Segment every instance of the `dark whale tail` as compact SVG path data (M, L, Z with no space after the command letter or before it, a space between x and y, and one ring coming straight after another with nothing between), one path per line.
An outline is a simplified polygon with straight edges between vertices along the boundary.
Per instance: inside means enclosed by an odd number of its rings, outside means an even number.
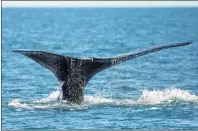
M108 58L89 58L85 59L81 58L72 58L74 57L60 55L46 52L42 51L20 50L13 50L13 52L17 52L22 54L28 57L37 62L51 71L52 71L60 83L63 91L63 99L67 100L68 102L77 103L81 103L83 100L84 92L84 88L92 76L93 76L97 73L105 69L127 61L147 54L166 49L174 47L183 46L191 44L191 42L187 42L185 43L178 43L167 45L165 45L143 50L134 53Z

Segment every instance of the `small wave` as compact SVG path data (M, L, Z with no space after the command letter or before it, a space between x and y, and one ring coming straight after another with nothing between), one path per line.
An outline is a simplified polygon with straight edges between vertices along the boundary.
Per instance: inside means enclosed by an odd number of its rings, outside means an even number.
M23 109L36 109L57 108L62 108L71 110L80 109L86 109L89 107L96 105L111 105L122 106L143 105L154 105L166 103L170 103L176 100L188 102L198 102L198 96L195 95L186 90L182 90L178 88L167 88L169 89L161 90L152 90L150 91L146 89L144 89L142 94L137 100L129 99L120 99L106 98L99 96L92 96L86 95L84 99L84 102L80 105L71 105L67 104L67 102L62 100L62 92L59 90L53 92L48 95L48 97L33 101L29 102L24 102L19 99L15 99L9 102L8 105L12 107ZM160 109L160 108L154 107L150 108L153 110Z

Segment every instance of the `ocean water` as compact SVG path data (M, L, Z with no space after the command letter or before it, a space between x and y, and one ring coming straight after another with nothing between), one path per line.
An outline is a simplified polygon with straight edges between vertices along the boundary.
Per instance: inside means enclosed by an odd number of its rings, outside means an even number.
M198 8L67 8L3 8L2 11L2 129L77 129L183 129L198 129ZM69 105L58 99L62 94L59 84L53 74L48 70L31 60L19 54L11 52L12 49L24 49L41 50L74 57L109 57L123 54L154 46L188 41L193 41L192 45L165 50L144 56L138 58L110 68L99 73L93 77L85 88L85 97L84 102L80 105Z

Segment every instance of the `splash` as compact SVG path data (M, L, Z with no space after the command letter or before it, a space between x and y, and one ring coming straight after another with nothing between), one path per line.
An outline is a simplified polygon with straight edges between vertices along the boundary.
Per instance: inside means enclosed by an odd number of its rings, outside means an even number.
M19 99L15 99L11 101L11 103L10 101L8 105L13 107L18 108L31 109L26 103L21 103L21 100Z
M27 102L22 101L19 99L15 99L9 102L8 105L15 108L20 109L26 109L30 110L37 109L51 109L58 108L70 110L82 109L86 109L90 107L97 106L107 105L110 106L123 106L144 105L156 105L161 104L170 103L176 100L181 101L198 103L198 96L195 95L186 90L182 90L178 88L167 88L169 89L161 90L152 90L150 91L146 89L144 89L142 94L137 100L129 99L118 99L106 98L99 96L92 96L86 95L84 101L81 105L72 105L67 104L67 101L62 100L62 92L59 90L53 92L48 95L48 97L41 99L33 101ZM160 108L154 107L150 108L153 110L160 109Z
M43 98L39 100L33 101L35 103L43 103L52 102L61 101L62 99L62 91L60 90L56 90L58 91L55 91L49 94L47 98Z
M194 95L196 94L191 94L190 92L186 90L182 90L178 88L172 88L174 87L163 90L155 90L151 91L147 90L148 89L143 90L143 95L142 93L141 97L137 100L146 104L160 104L164 102L168 102L169 103L175 100L177 100L189 102L198 102L198 96Z

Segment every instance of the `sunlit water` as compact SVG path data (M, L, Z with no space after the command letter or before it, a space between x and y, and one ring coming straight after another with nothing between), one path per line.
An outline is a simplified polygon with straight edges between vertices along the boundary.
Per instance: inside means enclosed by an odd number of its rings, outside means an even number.
M198 8L167 8L163 9L157 8L118 9L114 8L110 9L106 8L88 9L84 8L72 9L41 8L21 9L3 8L2 13L2 128L5 129L198 129L198 50L198 30L197 26L198 16ZM79 105L69 104L65 101L61 100L62 92L56 79L51 72L29 59L19 54L11 52L12 49L27 49L42 50L75 57L109 57L131 52L152 46L185 41L193 41L193 45L166 50L141 57L136 59L108 69L99 73L91 79L85 89L85 93L84 102Z

